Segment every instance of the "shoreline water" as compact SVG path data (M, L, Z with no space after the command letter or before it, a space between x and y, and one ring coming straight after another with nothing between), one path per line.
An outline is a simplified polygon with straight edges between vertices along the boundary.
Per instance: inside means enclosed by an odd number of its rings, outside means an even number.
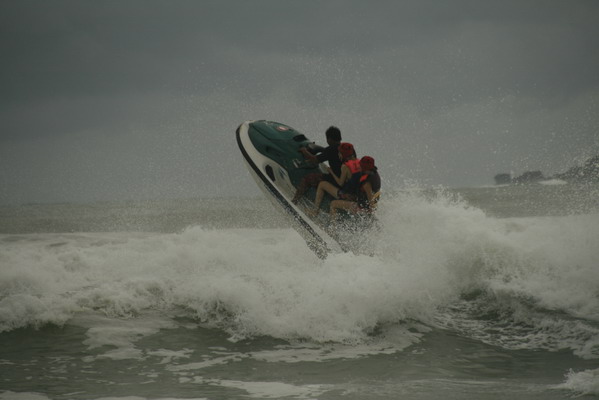
M122 231L179 232L190 226L199 225L213 229L253 227L262 228L285 228L286 223L262 195L245 198L236 197L171 199L165 200L148 200L106 201L86 203L63 203L8 205L0 206L0 233L10 234L25 233L98 232ZM411 188L393 192L385 192L383 199L395 198L404 193L420 194L427 199L442 196L464 201L466 205L480 209L489 216L499 218L545 216L560 216L599 213L599 185L549 185L531 184L506 186L463 188Z

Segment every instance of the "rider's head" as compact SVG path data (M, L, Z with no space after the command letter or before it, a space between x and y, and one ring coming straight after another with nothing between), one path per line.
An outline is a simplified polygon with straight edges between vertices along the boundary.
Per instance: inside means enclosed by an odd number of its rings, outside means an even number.
M340 129L334 126L330 126L326 131L325 133L328 145L329 143L329 145L336 144L337 144L342 141Z
M355 151L353 145L350 143L344 142L339 145L338 150L340 154L342 159L345 160L355 155Z
M374 169L375 167L375 161L372 157L368 156L365 156L360 159L360 164L362 171L369 171Z

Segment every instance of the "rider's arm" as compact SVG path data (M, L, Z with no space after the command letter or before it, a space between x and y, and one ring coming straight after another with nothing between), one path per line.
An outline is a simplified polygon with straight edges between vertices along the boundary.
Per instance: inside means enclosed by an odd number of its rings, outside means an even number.
M318 160L316 156L310 152L307 148L303 147L299 149L299 150L307 160L314 163L318 163Z
M372 204L372 200L374 196L374 194L372 190L372 186L370 182L366 182L362 187L364 191L366 194L368 200L368 204L370 205Z

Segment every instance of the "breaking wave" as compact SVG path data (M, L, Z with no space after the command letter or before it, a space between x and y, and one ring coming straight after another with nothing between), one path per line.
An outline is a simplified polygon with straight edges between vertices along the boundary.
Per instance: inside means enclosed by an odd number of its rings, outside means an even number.
M291 340L295 339L356 344L366 342L399 325L414 323L434 329L449 329L468 337L510 349L569 349L581 358L599 358L599 252L596 241L599 236L599 215L496 219L454 197L440 193L431 197L409 192L386 198L379 208L380 231L368 234L375 247L374 256L335 253L322 261L312 254L298 234L290 229L209 229L195 225L175 234L139 233L102 233L1 235L0 264L0 331L47 324L63 324L77 314L90 311L128 319L150 310L171 315L191 317L228 332L233 340L262 335Z

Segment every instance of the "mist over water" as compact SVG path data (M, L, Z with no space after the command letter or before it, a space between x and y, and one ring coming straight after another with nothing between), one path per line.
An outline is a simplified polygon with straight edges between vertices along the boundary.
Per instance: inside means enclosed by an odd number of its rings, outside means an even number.
M599 214L581 197L575 205L562 195L561 188L552 188L556 198L546 199L546 188L537 189L541 196L515 187L438 191L408 190L385 196L377 213L382 227L367 238L374 246L374 256L335 253L319 261L296 232L286 227L266 203L223 199L192 200L166 203L71 205L31 205L2 209L5 233L0 236L0 336L23 330L75 325L86 329L84 346L113 360L144 358L150 356L134 344L142 338L150 338L189 323L220 332L232 343L250 343L264 338L307 347L270 349L278 355L327 363L327 352L334 359L344 359L347 350L365 362L376 354L401 354L432 346L431 336L451 334L473 346L490 346L502 352L531 351L562 358L553 366L569 376L552 382L570 390L599 394L593 388L599 357L599 250ZM181 353L165 363L180 375L196 368L181 362ZM235 355L216 362L235 368L246 356ZM557 206L561 202L589 212L579 213ZM529 216L521 217L523 198L531 211ZM204 386L212 383L182 375ZM424 352L431 358L437 353L429 349Z

